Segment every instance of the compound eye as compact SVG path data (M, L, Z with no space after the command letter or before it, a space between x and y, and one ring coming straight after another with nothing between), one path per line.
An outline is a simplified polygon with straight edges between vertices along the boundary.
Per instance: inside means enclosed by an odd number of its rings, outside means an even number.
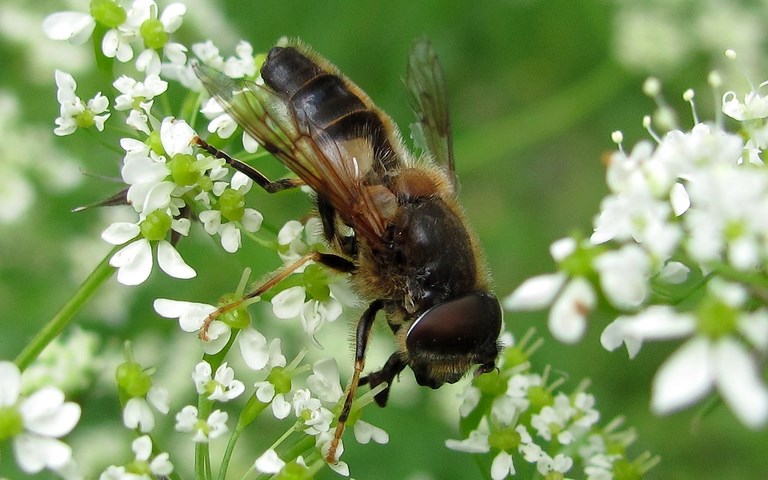
M418 317L409 330L406 337L406 346L408 350L439 354L456 355L476 353L495 344L501 328L501 310L499 302L493 294L486 292L474 292L460 298L439 304L431 308Z

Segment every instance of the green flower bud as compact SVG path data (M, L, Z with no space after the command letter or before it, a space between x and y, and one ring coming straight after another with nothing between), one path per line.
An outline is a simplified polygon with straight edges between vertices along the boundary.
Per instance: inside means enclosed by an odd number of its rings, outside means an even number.
M166 213L159 210L155 210L148 215L140 224L140 230L142 235L147 239L151 241L157 241L165 239L166 236L171 227L171 217Z
M276 366L271 371L267 378L267 380L275 386L275 392L285 394L290 392L292 386L291 375L286 371L284 367Z
M152 49L161 49L168 41L168 35L165 31L164 25L157 19L149 19L144 21L140 27L140 34L143 39L146 46Z
M194 185L201 176L200 171L195 168L196 159L194 155L190 154L176 154L169 163L169 167L171 172L171 176L173 180L177 185L186 186Z
M114 28L125 22L127 15L125 10L113 0L92 0L90 7L90 14L99 23L109 28Z
M123 390L129 397L142 397L146 396L152 386L151 376L143 370L140 364L128 361L121 364L117 367L116 377L119 388Z
M245 208L245 202L243 194L236 190L227 187L222 193L219 198L219 206L222 216L231 221L238 221L243 217Z

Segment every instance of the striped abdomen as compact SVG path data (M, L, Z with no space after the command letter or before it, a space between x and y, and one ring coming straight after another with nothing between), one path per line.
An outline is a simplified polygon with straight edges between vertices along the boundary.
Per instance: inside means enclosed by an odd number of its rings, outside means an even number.
M342 142L357 139L364 139L370 143L374 159L373 168L380 175L398 165L394 143L398 140L389 135L389 131L393 131L392 121L381 113L358 87L334 71L333 67L324 65L308 57L294 47L275 47L270 50L266 61L261 69L261 75L267 85L278 94L285 95L297 116L296 121L301 127L308 127L306 131L321 128L337 142Z

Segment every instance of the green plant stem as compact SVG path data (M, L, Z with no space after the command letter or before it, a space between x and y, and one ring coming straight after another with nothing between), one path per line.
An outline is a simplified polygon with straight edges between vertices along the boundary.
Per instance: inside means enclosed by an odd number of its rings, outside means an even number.
M32 363L45 348L52 341L67 327L74 317L99 288L114 273L115 268L109 265L109 260L119 247L115 247L103 259L80 286L73 296L59 311L37 334L16 357L15 362L19 369L23 371Z
M231 435L226 447L222 460L218 476L219 480L225 480L226 478L228 467L236 444L242 432L242 429L236 428Z

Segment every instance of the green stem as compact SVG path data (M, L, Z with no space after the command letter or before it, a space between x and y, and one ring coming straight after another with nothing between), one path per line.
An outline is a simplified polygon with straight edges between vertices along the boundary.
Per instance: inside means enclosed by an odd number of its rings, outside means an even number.
M472 133L463 135L455 139L456 158L473 159L462 165L462 171L466 172L485 167L501 158L508 158L510 153L521 150L536 144L568 128L606 103L623 87L626 76L615 64L607 62L586 75L582 80L554 95L526 109L505 117L497 119Z
M209 442L200 442L195 444L195 470L197 479L212 479L212 473L209 452ZM213 405L213 401L207 399L205 395L201 394L198 398L198 419L207 419L211 412Z
M109 260L119 247L114 247L95 268L78 289L73 296L59 311L37 334L26 346L16 358L15 363L22 371L30 365L46 347L50 343L67 327L74 317L99 288L114 272L115 268L109 265Z
M242 429L236 428L231 435L226 447L222 460L218 476L219 480L225 480L226 478L228 467L236 444L242 432Z

